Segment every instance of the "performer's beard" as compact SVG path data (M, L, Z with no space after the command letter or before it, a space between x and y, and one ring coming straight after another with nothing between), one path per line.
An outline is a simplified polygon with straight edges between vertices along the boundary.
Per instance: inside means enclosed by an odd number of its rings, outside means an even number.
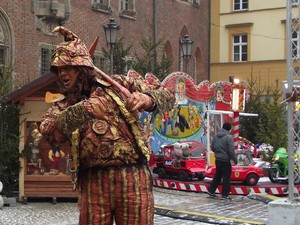
M82 89L82 85L78 84L74 87L73 87L67 91L66 99L69 105L73 105L82 100L83 98L82 93L81 95Z

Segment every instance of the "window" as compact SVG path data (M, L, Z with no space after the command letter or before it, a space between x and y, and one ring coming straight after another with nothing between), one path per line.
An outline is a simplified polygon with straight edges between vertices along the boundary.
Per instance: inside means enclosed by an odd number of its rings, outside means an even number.
M5 72L8 68L9 64L8 66L8 52L9 48L3 44L1 44L1 39L0 42L0 78L3 78L3 76Z
M191 3L195 5L200 5L200 0L180 0L182 1Z
M134 19L136 15L135 8L135 0L121 0L120 3L120 14L121 16L125 16L134 17Z
M8 47L5 43L5 34L1 26L1 23L0 26L0 67L5 66L8 62Z
M4 65L5 63L5 50L4 46L1 46L0 44L0 66Z
M192 0L192 4L196 5L200 5L200 0Z
M299 30L293 30L292 35L292 58L295 59L295 58L299 59L300 57L299 41Z
M248 8L248 0L234 0L233 5L234 11L236 11L247 10Z
M42 136L39 130L40 122L38 121L27 121L25 124L26 134L29 134L25 138L29 153L26 157L26 161L25 166L26 175L38 175L42 176L55 175L69 175L71 167L71 159L68 157L70 153L70 148L68 144L64 142L59 145L49 149L49 144ZM49 158L54 159L49 161Z
M131 2L130 0L124 0L122 3L122 7L123 5L122 9L125 10L132 10L132 7L130 6Z
M233 38L233 61L236 62L243 62L248 60L248 44L247 35L234 35Z
M98 11L104 11L111 12L111 8L109 4L109 0L93 0L92 9Z
M300 0L292 0L292 6L297 5L298 5L299 1Z
M7 74L10 76L12 75L12 70L13 72L12 66L14 62L12 55L12 47L11 49L13 37L12 39L12 31L10 28L10 24L8 21L7 17L0 11L0 78L1 78L5 77L2 75Z
M101 4L108 5L108 0L95 0L96 3Z
M40 76L42 76L46 74L50 71L52 56L52 55L54 51L54 47L50 45L42 44L40 47L40 57L39 61L40 69Z

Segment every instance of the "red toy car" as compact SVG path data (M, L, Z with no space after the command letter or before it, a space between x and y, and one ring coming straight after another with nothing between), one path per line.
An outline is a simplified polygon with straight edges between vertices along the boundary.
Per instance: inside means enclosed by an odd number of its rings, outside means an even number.
M159 178L166 178L167 176L176 178L183 181L187 181L196 178L199 180L203 180L205 177L206 160L203 155L199 156L193 156L192 152L196 150L194 141L188 141L186 142L178 142L168 145L164 146L162 149L163 152L157 157L156 161L156 165L153 170L153 174L154 173L158 174Z
M265 172L261 166L262 164L253 161L251 154L245 154L245 151L243 151L238 154L237 159L238 157L238 163L236 166L232 166L231 181L239 181L244 183L247 185L251 186L255 186L260 178L265 176ZM216 169L215 165L210 165L206 167L206 172L205 176L211 178L214 176Z
M177 143L181 144L185 143L189 145L190 153L192 154L189 156L194 157L206 157L207 149L207 145L200 142L192 140L188 140L190 141L180 141L167 145L162 145L160 150L161 151L155 154L154 155L153 151L150 157L150 167L151 167L155 166L158 158L162 156L165 148L170 148L170 146L173 146L177 144Z

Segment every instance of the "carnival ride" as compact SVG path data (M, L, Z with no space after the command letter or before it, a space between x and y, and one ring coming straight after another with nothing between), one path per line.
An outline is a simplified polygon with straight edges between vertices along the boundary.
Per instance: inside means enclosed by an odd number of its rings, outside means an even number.
M202 181L205 177L206 158L203 154L205 151L205 145L198 142L192 141L187 141L185 142L177 142L173 144L167 145L162 147L162 152L157 158L155 167L153 169L153 173L158 174L158 177L162 179L167 177L172 178L178 179L182 181L187 181L192 180L195 178Z
M238 165L232 165L232 171L230 179L233 182L238 182L242 183L246 185L253 186L257 185L258 182L261 177L264 177L268 175L266 170L263 167L264 164L254 161L250 152L243 149L239 149L239 153L237 157L238 161ZM205 172L205 176L211 178L213 178L216 171L216 166L214 165L208 165Z
M157 158L158 162L153 165L154 174L154 186L164 188L182 191L201 192L206 192L209 186L214 173L215 165L213 164L207 166L204 158L203 160L203 152L207 153L207 150L202 143L194 143L197 141L184 141L180 143L193 143L194 146L199 146L190 148L191 150L191 156L194 151L195 158L191 157L184 158L179 160L183 165L175 168L173 162L174 158L164 158L163 154L172 154L175 143L163 146L161 154ZM240 147L238 156L238 165L232 167L231 184L231 194L238 195L247 195L251 193L260 194L268 194L280 196L288 195L288 186L285 182L275 183L271 182L269 178L269 163L260 158L252 158L251 150L240 143L239 147ZM204 173L204 179L201 173L198 177L186 171L192 171L191 163L194 170L198 170L203 172L203 168L205 168ZM295 189L300 193L300 185L295 185ZM222 186L218 186L217 192L221 193ZM200 160L201 163L193 165L194 162L199 162Z
M276 150L276 151L273 156L269 169L269 179L274 183L287 183L288 181L288 168L289 170L288 163L289 163L288 158L288 153L286 149L282 147L281 147ZM294 172L293 170L294 176L294 184L300 185L299 159L299 150L295 150L294 155L293 153Z
M201 181L206 177L209 178L213 178L216 168L214 164L210 165L207 165L205 157L207 152L206 146L200 142L194 141L182 141L167 145L162 146L162 150L156 158L155 165L152 172L159 175L157 176L162 179L167 178L171 178L176 180L187 181L192 180L196 178ZM243 183L250 186L256 185L261 177L268 176L268 174L264 167L266 163L259 162L253 160L251 151L241 144L239 144L239 150L237 156L238 160L238 164L232 166L232 170L231 181ZM188 151L184 152L188 147Z
M243 149L249 153L254 157L254 163L249 166L241 166L233 167L233 173L231 189L231 194L246 195L250 193L266 193L276 195L286 195L288 192L288 185L272 183L266 175L268 171L265 171L266 162L262 161L263 157L257 158L260 153L268 153L263 149L259 149L251 142L245 139L240 140L239 131L239 116L259 116L255 114L244 113L245 103L248 97L244 82L237 84L227 81L222 81L211 83L206 80L195 86L194 80L184 72L173 72L166 77L163 81L159 81L153 74L145 74L146 81L150 83L160 83L175 92L176 102L172 110L168 112L161 112L157 114L149 115L145 112L141 114L141 120L143 125L144 131L148 136L147 143L151 150L150 165L154 172L153 175L154 186L173 189L177 190L199 192L206 192L211 180L209 174L205 175L205 168L214 165L214 156L210 148L211 137L219 130L224 122L231 122L233 125L232 135L234 140L236 153L243 145ZM188 158L186 156L176 160L171 157L165 157L167 149L175 152L175 143L183 143L186 142L194 142L195 145L206 145L199 152L204 153L206 157L201 159L199 158L196 150L194 151L197 157L193 159L193 147L189 147L191 154ZM136 71L129 71L128 76L136 76ZM294 186L300 193L300 185ZM219 186L217 192L221 192L221 186Z

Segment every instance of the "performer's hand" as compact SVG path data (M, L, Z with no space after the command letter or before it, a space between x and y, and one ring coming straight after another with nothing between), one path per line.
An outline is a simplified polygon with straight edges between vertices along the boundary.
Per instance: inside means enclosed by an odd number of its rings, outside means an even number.
M141 112L142 112L145 110L150 110L155 107L154 101L149 95L138 92L135 92L131 94L131 96L127 99L126 104L126 108L130 111L132 112L137 110Z

